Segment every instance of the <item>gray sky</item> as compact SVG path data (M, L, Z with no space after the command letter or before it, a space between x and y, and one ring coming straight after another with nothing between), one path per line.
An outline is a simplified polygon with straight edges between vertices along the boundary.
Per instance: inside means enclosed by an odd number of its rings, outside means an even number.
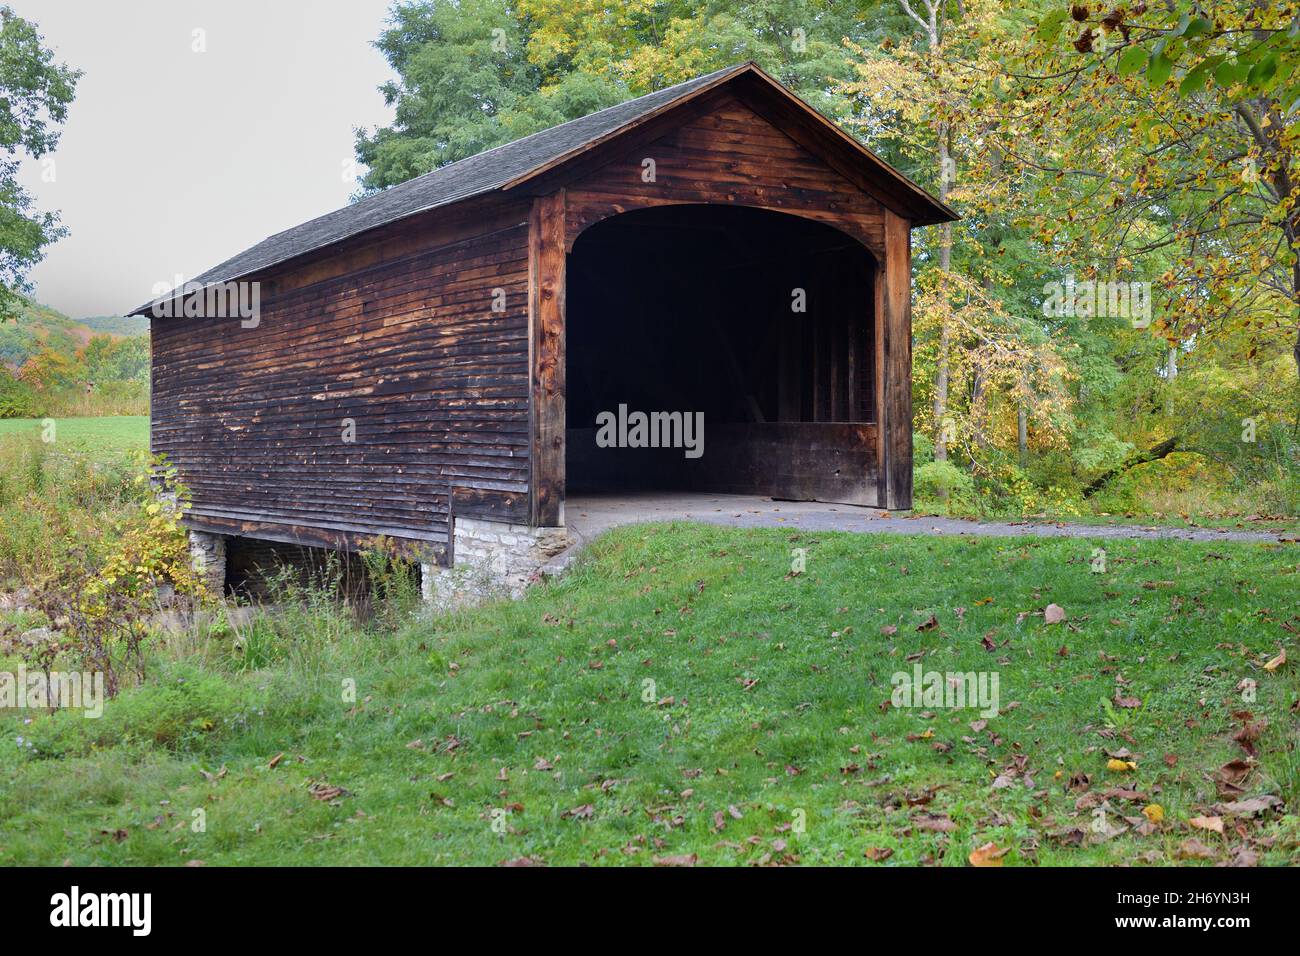
M384 27L389 0L8 0L18 14L36 23L58 59L84 71L51 170L34 161L25 164L20 179L42 210L59 210L70 235L47 250L46 259L31 272L37 299L75 317L120 313L149 299L156 283L191 277L273 233L346 204L356 185L356 169L344 169L352 160L353 127L386 124L392 117L376 88L393 74L371 43ZM195 30L201 30L207 52L195 52Z

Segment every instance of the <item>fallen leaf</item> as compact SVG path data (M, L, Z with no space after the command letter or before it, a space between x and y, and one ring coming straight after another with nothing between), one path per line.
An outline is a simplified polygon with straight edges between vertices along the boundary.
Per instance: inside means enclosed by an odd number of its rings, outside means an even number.
M912 818L912 822L918 829L935 832L950 832L957 828L956 823L946 816L926 814L919 814Z
M1215 780L1219 797L1236 799L1244 792L1243 786L1253 769L1253 765L1245 760L1238 759L1226 763L1215 771Z
M1286 663L1287 657L1284 647L1279 654L1264 665L1264 669L1269 672L1274 672Z
M1153 824L1159 824L1163 821L1165 814L1163 807L1158 804L1149 804L1142 809L1142 814Z
M1224 830L1222 818L1218 816L1199 816L1188 819L1188 823L1191 827L1211 831L1222 834Z
M693 867L696 863L698 858L696 854L686 854L684 855L673 855L658 857L653 857L653 862L655 866L669 867Z
M893 848L870 847L864 851L864 856L868 859L874 862L880 862L885 860L892 856L894 852Z
M1107 769L1116 772L1129 772L1134 771L1138 768L1135 762L1111 758L1107 763Z
M1058 605L1051 602L1044 611L1044 617L1045 623L1050 625L1059 623L1065 619L1065 611Z
M1232 867L1253 867L1258 865L1259 857L1255 851L1243 846L1236 849L1232 859L1228 865Z
M1182 858L1189 859L1212 859L1215 855L1215 851L1205 845L1195 838L1184 840L1177 850L1177 855Z
M309 790L312 797L323 802L328 802L349 794L342 788L318 783L311 786Z
M275 769L282 761L285 755L282 751L270 759L268 765L268 769Z
M968 860L973 867L1002 867L1002 857L1008 853L1010 848L999 849L993 842L989 842L974 850L968 855Z
M1282 802L1278 797L1269 795L1231 802L1220 805L1219 809L1224 813L1242 816L1253 816L1272 808L1281 806Z

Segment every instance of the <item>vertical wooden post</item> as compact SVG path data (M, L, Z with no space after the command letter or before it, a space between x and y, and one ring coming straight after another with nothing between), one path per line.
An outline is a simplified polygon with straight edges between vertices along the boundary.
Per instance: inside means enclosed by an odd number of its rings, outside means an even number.
M531 472L530 503L531 524L535 527L558 527L564 525L565 475L565 304L566 275L565 225L565 193L563 189L535 199L531 210L529 231L530 435Z
M877 271L875 292L878 356L878 423L880 438L881 461L879 505L890 510L906 509L912 506L912 483L911 312L910 222L886 210L884 260Z

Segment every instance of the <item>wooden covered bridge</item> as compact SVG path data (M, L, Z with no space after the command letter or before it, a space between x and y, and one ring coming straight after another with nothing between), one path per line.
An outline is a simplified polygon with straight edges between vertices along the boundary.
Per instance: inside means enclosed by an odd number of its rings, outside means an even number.
M381 534L438 565L451 563L460 522L495 522L531 530L563 527L566 491L580 489L728 492L904 508L911 504L910 228L956 219L955 214L751 64L742 64L624 103L451 164L267 239L136 312L152 316L152 450L170 457L194 496L186 521L195 532L352 551ZM598 416L621 412L703 415L703 454L598 440ZM212 291L249 289L256 288L257 316L211 315Z

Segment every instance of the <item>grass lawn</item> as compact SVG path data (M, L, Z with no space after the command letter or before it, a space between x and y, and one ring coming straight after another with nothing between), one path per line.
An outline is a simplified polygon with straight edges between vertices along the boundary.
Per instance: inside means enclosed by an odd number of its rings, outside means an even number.
M149 443L149 420L147 416L98 417L55 419L55 441L83 451L101 455L105 453L115 454L134 451L147 451ZM16 434L41 435L44 427L42 419L0 419L0 437Z
M99 721L68 712L25 725L12 715L0 722L0 864L492 864L526 858L551 864L752 863L965 865L973 850L992 842L1006 864L1300 863L1297 651L1293 640L1300 623L1296 546L1107 542L1105 573L1093 573L1090 541L894 537L674 525L623 528L603 539L566 579L534 590L527 599L451 617L360 629L318 602L248 626L171 639L147 684L112 701ZM973 709L891 705L892 675L922 671L998 674L1001 712L985 719ZM792 548L806 548L806 572L790 575ZM1066 619L1049 624L1042 611L1054 602ZM1284 647L1292 660L1266 670Z

